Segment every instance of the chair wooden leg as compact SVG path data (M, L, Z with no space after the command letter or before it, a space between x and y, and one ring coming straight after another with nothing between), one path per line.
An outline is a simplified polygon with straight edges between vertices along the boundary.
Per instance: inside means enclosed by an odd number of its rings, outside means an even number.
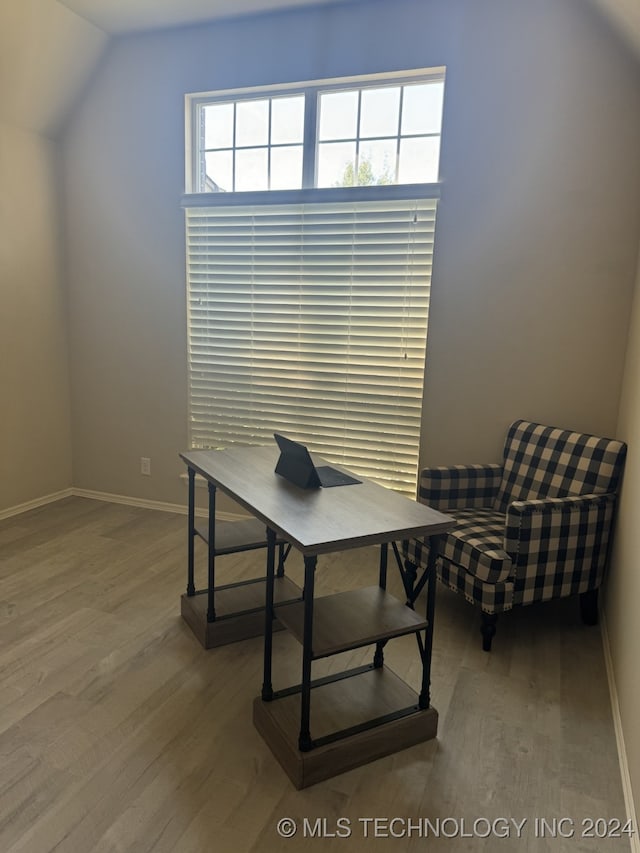
M496 627L498 616L497 614L491 614L481 611L481 622L482 646L483 650L487 652L491 651L492 639L496 632Z
M418 568L414 563L407 559L404 562L404 567L405 571L404 578L405 590L407 597L407 604L412 606L414 601L414 591L417 578Z
M584 624L592 626L598 624L599 615L598 612L598 589L592 589L580 594L580 603L581 617Z

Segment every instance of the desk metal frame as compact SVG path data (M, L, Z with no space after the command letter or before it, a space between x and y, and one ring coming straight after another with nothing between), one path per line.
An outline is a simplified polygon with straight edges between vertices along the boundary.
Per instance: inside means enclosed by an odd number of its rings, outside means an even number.
M216 587L215 563L217 556L260 549L268 546L268 529L265 527L265 538L247 541L228 548L220 548L216 546L216 498L217 486L208 480L208 524L206 540L208 551L207 568L207 622L212 623L221 618L231 618L239 613L217 616L215 605L216 591L255 583L263 579L252 579ZM188 483L188 554L186 595L192 597L199 593L195 585L195 537L200 534L195 524L195 482L196 470L187 463ZM283 577L286 559L292 546L281 539L277 541L278 551L278 563L276 577ZM242 614L262 611L262 606L243 610Z
M415 634L422 665L422 682L417 707L412 705L358 725L339 730L318 739L311 738L310 724L311 692L313 688L359 675L373 668L384 666L383 649L387 640L376 641L376 650L372 664L361 666L320 679L312 680L311 673L314 657L313 648L314 586L317 563L317 555L305 555L304 560L305 571L303 592L304 608L304 627L301 684L274 692L272 682L272 653L273 623L276 613L274 605L275 549L275 533L268 529L264 659L264 676L261 694L263 701L272 701L297 693L301 693L301 719L298 743L301 752L308 752L316 747L332 743L413 713L418 709L425 710L430 707L431 665L436 592L435 543L438 535L432 536L428 564L419 581L416 585L404 569L395 540L392 544L407 597L407 606L413 609L416 599L426 585L426 625L423 636L421 630L415 630ZM380 556L379 584L382 589L386 589L388 543L382 542Z

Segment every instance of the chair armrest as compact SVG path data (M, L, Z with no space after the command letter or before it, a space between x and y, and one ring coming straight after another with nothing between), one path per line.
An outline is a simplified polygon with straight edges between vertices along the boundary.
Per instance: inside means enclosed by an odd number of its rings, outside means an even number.
M513 560L516 576L530 573L530 569L541 570L544 565L544 573L548 576L555 570L554 584L561 584L563 577L569 577L575 572L596 570L601 576L606 560L608 543L616 501L616 494L608 493L519 501L513 501L506 512L504 548Z
M418 500L440 511L468 508L477 508L493 506L502 478L503 467L499 464L476 464L470 465L442 466L426 468L421 471L418 487Z

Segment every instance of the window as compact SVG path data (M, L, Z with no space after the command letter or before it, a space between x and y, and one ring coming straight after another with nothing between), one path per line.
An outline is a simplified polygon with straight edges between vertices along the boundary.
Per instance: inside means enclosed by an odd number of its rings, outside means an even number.
M187 96L193 149L189 141L187 147L191 168L187 175L187 190L198 193L242 192L325 187L426 183L437 183L444 86L443 69L433 69L388 77L381 81L378 77L299 85L266 92L260 90Z
M382 86L324 92L319 94L319 108L316 185L320 187L420 183L437 182L443 90L443 80L436 79L429 82Z
M394 77L309 84L277 90L189 96L188 184L195 191L185 196L187 247L190 442L194 448L273 443L273 431L282 431L331 461L402 492L414 496L417 475L430 282L438 191L437 183L444 74L439 70Z
M200 145L198 186L201 191L213 192L292 189L302 187L303 132L304 122L304 95L288 96L204 103L199 111Z

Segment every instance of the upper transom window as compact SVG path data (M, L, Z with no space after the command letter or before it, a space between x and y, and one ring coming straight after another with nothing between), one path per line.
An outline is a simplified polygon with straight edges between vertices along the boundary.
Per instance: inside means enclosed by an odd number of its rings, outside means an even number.
M187 174L187 193L246 192L438 182L444 82L444 69L426 69L401 74L377 75L348 79L188 96L191 142L186 148L191 156Z

